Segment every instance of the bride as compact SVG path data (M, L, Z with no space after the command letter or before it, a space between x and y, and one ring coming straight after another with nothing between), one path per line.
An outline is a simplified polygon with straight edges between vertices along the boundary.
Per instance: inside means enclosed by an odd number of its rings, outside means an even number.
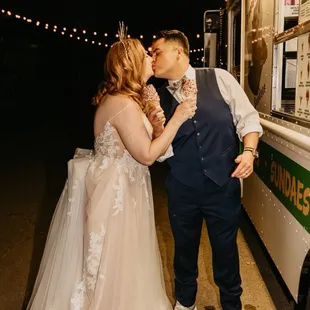
M153 75L152 62L139 40L126 38L124 29L120 28L120 41L113 44L107 55L105 63L105 78L103 86L98 93L95 100L97 108L94 120L94 151L90 150L77 149L74 158L68 162L68 178L56 208L50 228L40 267L27 310L124 310L128 309L141 310L168 310L173 309L166 295L155 227L151 181L148 167L156 160L163 160L173 154L170 144L182 123L195 114L196 106L194 100L188 100L179 105L160 137L152 140L152 128L146 116L151 105L157 105L159 110L158 94L146 97L153 92L145 83ZM160 111L158 117L159 123L164 120Z

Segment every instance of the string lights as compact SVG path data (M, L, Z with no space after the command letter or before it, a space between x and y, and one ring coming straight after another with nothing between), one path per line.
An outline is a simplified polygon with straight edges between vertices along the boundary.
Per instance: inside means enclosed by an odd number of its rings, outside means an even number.
M66 37L90 44L100 46L107 48L112 45L105 40L112 36L107 33L100 34L96 31L92 31L84 29L81 29L73 27L66 27L48 23L37 20L24 16L20 15L9 10L1 9L1 14L11 18L14 18L25 22L45 29L45 30L54 32ZM191 49L190 52L191 53L203 52L203 48L196 49ZM139 37L140 39L144 39L144 35L141 34ZM200 34L197 34L196 38L200 38ZM115 34L115 37L118 37L118 34ZM156 36L154 35L151 37L156 38ZM127 37L130 37L129 33Z

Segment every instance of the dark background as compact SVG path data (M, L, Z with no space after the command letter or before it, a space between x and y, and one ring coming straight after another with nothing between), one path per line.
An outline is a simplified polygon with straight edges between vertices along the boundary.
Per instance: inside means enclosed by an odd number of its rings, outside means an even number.
M119 21L124 21L128 28L128 33L135 37L144 36L143 42L146 48L151 44L152 36L160 29L180 29L188 36L192 49L202 48L200 52L196 51L191 54L191 63L197 66L203 54L203 15L205 10L219 8L221 3L214 1L194 1L182 3L178 1L170 1L166 4L157 2L115 1L85 1L80 4L76 1L1 1L0 8L6 11L0 14L0 102L1 132L9 132L23 130L39 130L43 128L50 130L67 130L74 133L74 139L80 138L77 143L91 142L92 130L92 115L94 108L91 104L91 98L95 94L98 85L102 78L104 59L109 46L115 41ZM31 22L24 21L22 17L31 18ZM57 31L53 32L53 26L57 24ZM50 25L48 30L43 26L47 23ZM40 25L36 27L36 21L40 21ZM61 35L64 26L67 30ZM11 16L7 15L7 11L12 12ZM17 20L16 13L22 18ZM82 34L82 30L87 30L86 34ZM76 34L72 29L77 28ZM92 35L96 30L97 36ZM95 44L90 43L94 40Z

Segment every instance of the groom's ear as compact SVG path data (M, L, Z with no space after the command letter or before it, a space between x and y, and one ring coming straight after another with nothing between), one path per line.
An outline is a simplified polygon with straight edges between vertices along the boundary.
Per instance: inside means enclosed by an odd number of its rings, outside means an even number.
M177 53L177 58L180 59L184 53L183 48L181 46L177 46L176 48L178 55Z

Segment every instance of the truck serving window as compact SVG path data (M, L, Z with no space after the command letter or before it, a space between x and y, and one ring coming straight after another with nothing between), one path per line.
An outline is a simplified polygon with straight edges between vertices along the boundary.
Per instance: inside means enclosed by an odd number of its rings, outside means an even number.
M274 48L273 71L273 85L271 115L308 127L310 127L310 105L309 101L310 97L310 33L310 28L307 21L308 17L303 15L308 14L306 8L303 8L305 0L299 6L299 0L287 0L283 1L277 1L278 5L275 12L275 25Z

